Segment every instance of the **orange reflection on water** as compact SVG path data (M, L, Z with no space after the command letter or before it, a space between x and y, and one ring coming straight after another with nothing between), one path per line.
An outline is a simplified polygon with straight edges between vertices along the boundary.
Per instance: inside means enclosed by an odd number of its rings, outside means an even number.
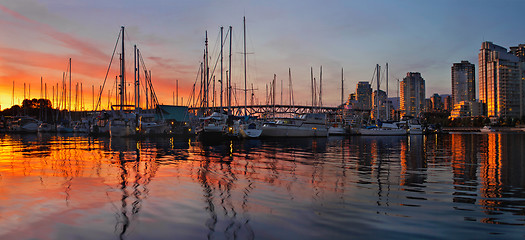
M141 199L147 196L147 187L158 168L152 155L144 154L138 158L136 152L118 152L108 151L106 142L90 140L86 138L62 137L41 138L41 136L16 136L5 135L0 138L0 200L3 206L9 206L8 210L4 208L0 220L0 236L19 238L31 238L32 234L38 234L32 230L35 225L42 226L49 225L50 219L59 222L64 214L69 216L69 221L74 222L79 215L72 212L73 209L95 209L104 208L109 202L126 210L127 203L135 202L134 209L140 206ZM119 211L119 215L124 216L130 211Z

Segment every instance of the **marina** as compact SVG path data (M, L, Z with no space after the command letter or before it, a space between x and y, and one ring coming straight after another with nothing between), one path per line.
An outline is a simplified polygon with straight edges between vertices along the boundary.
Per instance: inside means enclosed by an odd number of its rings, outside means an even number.
M520 30L525 2L515 1L370 1L170 1L99 1L0 0L0 233L0 240L146 239L525 239L525 42L525 32Z

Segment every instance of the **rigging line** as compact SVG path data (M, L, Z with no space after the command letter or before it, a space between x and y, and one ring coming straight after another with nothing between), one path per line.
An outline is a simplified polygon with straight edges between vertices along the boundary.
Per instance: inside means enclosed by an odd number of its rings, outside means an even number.
M226 34L224 38L225 39L220 39L224 41L221 41L221 46L223 47L225 45L226 41L227 37L228 38L230 30L229 32L229 29L226 33ZM215 64L211 75L213 76L213 74L215 70L219 60L220 60L220 53L217 58L217 60Z
M145 83L149 85L151 93L151 99L155 101L153 102L157 105L159 105L159 102L152 84L151 80L151 76L147 73L146 74L145 80L147 79L149 80ZM147 69L143 59L142 54L139 57L141 62L142 62L144 70L147 72Z
M373 84L373 80L375 76L377 68L375 66L374 69L372 77L369 83L371 86Z
M213 76L217 67L218 63L220 59L220 55L217 55L217 59L215 63L212 71L210 75L211 76ZM225 43L228 35L228 33L227 33L225 38L224 37L224 41L221 41L223 47ZM209 83L210 84L209 82L207 87L209 87ZM223 79L220 80L223 81ZM228 31L229 33L229 30ZM220 37L220 34L219 35Z
M252 71L248 72L248 79L257 79L257 65L256 58L254 57L252 60L253 64L251 69L255 69L255 71ZM256 45L253 43L253 39L251 35L248 33L250 33L248 28L246 31L246 36L247 34L250 43L252 47ZM250 66L250 62L247 56L247 65ZM252 54L255 56L255 51L253 51L248 54ZM255 74L252 74L253 73Z
M195 89L196 85L194 82L192 89L192 90L188 98L187 105L185 106L190 106L191 102L192 103L194 92L195 94ZM192 107L194 107L193 105Z
M133 48L127 48L125 55L126 56L129 58L124 60L130 63L135 61L133 60L134 52ZM128 32L126 28L124 29L126 38L125 39L126 42L131 45L135 45L136 46L138 44L133 44L133 39L130 37ZM131 67L131 64L127 64L125 68L125 72L128 73L134 71L135 66ZM125 83L126 83L126 87L131 86L131 81L126 81L126 79L124 79ZM125 77L129 76L127 75L129 74L125 74Z
M220 51L219 47L218 49L218 44L220 36L220 32L219 30L216 40L212 49L213 49L213 52L210 53L212 54L208 56L213 56L217 54L217 56L220 54L218 54ZM211 60L211 57L210 58Z
M112 61L114 57L118 44L121 35L121 31L119 31L119 32L115 46L112 54L108 68L106 74L102 87L100 90L99 96L96 107L95 106L95 111L97 110L100 104L101 99L105 84L107 80L108 75L112 64Z
M385 78L386 74L386 68L382 70L381 78L380 83L381 84L382 84L384 79L386 82L386 76Z
M142 71L143 69L145 73L144 80L144 84L142 84L143 86L142 86L145 92L146 90L146 86L144 86L147 83L150 88L153 85L150 83L151 79L151 76L149 76L149 73L145 63L143 59L142 54L140 54L139 57L139 66L141 62L142 64ZM150 89L150 91L154 92L154 90L155 89L151 88ZM158 105L158 100L154 99L157 101L155 101ZM154 100L152 95L152 100ZM140 70L140 65L139 68ZM149 78L149 81L148 80Z
M198 69L196 76L196 78L193 85L193 90L192 95L194 94L196 83L197 85L197 82L199 79L201 73L201 69L202 69L200 65L200 63ZM200 99L201 91L199 91L199 96L196 98L191 100L193 100Z

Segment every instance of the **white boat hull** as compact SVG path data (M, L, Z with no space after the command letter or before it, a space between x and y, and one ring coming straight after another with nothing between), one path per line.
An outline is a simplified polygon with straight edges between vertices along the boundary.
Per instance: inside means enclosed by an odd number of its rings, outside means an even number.
M241 129L241 135L245 138L256 138L260 137L263 131L262 129Z
M266 137L327 137L328 133L328 129L325 127L320 128L316 127L304 127L288 126L271 125L267 126L263 126L261 136Z
M360 134L364 136L393 136L406 135L407 133L408 132L404 129L389 129L373 128L369 129L361 128L359 131Z

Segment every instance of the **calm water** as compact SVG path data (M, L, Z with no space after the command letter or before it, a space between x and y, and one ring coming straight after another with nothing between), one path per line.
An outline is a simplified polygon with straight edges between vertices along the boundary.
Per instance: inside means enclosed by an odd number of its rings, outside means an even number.
M349 137L345 138L230 141L222 143L201 143L191 139L92 139L76 136L34 135L0 135L0 239L287 239L347 239L351 238L426 239L473 239L488 238L505 239L525 237L525 134L452 134L439 136L393 137Z

